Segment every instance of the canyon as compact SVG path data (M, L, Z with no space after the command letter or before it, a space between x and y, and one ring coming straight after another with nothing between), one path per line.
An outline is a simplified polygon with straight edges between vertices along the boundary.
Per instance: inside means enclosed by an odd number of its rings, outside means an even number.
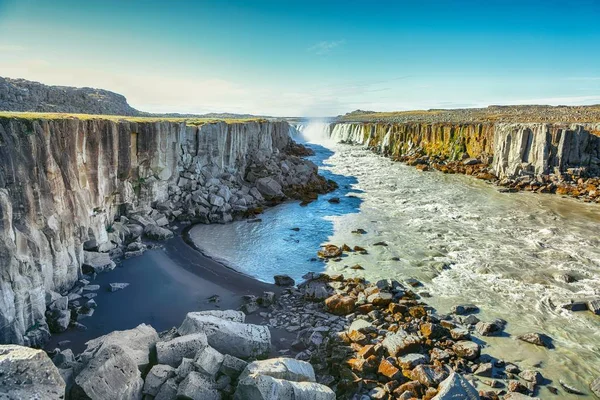
M190 236L202 252L215 239L217 248L231 242L217 234L218 229L244 219L257 224L244 223L246 227L257 226L270 218L268 208L292 199L301 200L310 213L310 203L336 188L336 175L319 176L318 162L310 160L315 151L294 141L316 135L344 146L353 145L408 164L425 173L430 170L471 175L504 188L570 195L591 203L600 201L596 182L600 169L600 124L595 123L415 122L329 122L313 127L292 122L257 119L237 122L189 122L156 118L140 119L12 114L0 117L0 257L3 261L0 277L0 342L42 348L52 334L79 327L79 316L91 311L82 295L99 272L109 273L122 260L137 257L157 241L171 238L179 227L193 225ZM262 271L237 266L224 257L223 261L265 281L271 281ZM581 304L594 311L591 297ZM309 268L318 273L323 264L317 263ZM216 230L203 230L202 226L214 226ZM289 275L303 274L295 268ZM315 240L328 240L316 233Z

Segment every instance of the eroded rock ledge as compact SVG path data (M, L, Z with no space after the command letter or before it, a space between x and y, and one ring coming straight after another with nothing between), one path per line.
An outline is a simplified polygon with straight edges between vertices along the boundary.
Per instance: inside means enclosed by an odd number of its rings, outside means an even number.
M173 233L167 228L172 221L222 223L259 212L261 207L291 198L311 199L335 186L318 175L316 165L297 156L306 154L306 150L293 143L289 135L289 125L284 122L212 123L195 126L170 122L137 122L103 120L2 118L0 122L0 259L4 262L0 268L0 342L40 346L49 335L45 312L48 304L54 330L62 331L69 320L69 303L88 282L80 280L75 292L68 292L84 273L91 274L115 267L112 259L124 254L132 256L144 250L138 238L143 235L150 239L166 239Z

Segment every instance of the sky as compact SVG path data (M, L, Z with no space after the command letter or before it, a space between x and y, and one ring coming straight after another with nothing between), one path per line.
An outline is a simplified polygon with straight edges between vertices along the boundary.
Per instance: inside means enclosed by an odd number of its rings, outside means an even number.
M226 112L281 116L332 116L358 109L384 111L437 108L479 107L494 104L600 104L600 0L557 1L553 0L489 0L485 1L283 0L146 1L132 0L0 0L0 76L33 80L54 85L98 87L124 94L132 106L143 111L193 113Z

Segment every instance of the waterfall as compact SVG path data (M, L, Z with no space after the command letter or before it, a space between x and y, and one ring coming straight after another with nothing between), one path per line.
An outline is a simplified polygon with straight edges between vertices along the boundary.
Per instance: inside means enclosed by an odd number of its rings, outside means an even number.
M300 138L307 142L321 143L332 142L345 142L357 144L366 144L369 136L366 130L362 124L340 123L331 123L319 121L314 121L307 123L293 125L290 131L293 138Z

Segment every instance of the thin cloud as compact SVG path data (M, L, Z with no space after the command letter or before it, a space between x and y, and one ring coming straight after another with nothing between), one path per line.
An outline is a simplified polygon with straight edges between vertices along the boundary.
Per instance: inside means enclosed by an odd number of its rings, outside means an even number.
M0 43L0 52L20 52L25 50L24 46L9 44L4 44Z
M323 41L319 42L312 46L308 48L308 51L312 52L318 55L321 55L329 53L335 48L340 46L344 44L346 40L338 40L334 41Z
M600 81L600 76L596 77L597 76L589 76L587 77L571 77L567 78L568 80L581 81Z

